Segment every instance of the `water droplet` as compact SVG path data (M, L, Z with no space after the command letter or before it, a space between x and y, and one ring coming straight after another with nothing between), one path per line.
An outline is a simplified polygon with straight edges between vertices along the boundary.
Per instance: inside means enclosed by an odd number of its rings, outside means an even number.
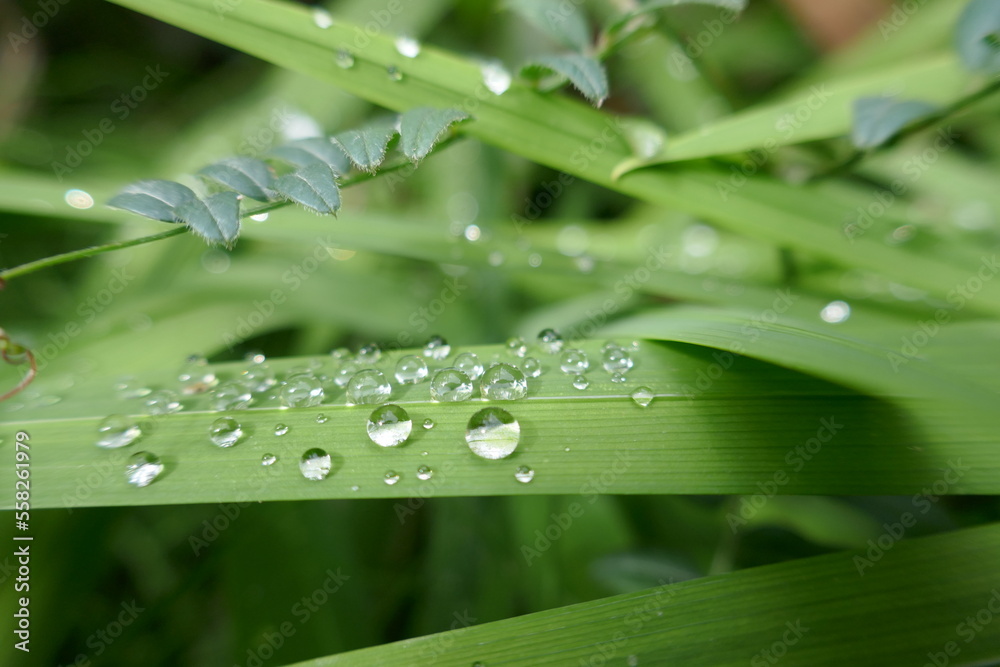
M146 398L145 402L146 412L152 415L161 415L174 413L183 409L183 407L177 398L176 394L170 390L163 389L153 392Z
M211 425L209 429L209 435L212 442L219 447L227 448L236 444L243 437L244 432L240 424L234 419L230 417L222 417L215 420Z
M572 383L574 387L579 390L585 390L591 385L588 379L585 375L579 374L573 378Z
M519 482L526 484L532 481L535 473L534 470L526 466L519 466L515 472L515 479Z
M423 428L427 430L434 428L435 424L434 420L429 418L428 418L424 420L423 424Z
M566 452L570 452L571 450L571 448L567 446L567 447L564 448L565 453Z
M356 359L359 363L367 365L374 365L381 359L382 353L381 347L377 343L371 342L361 347L358 352Z
M523 373L518 368L502 362L494 365L484 372L481 381L481 392L484 399L491 400L516 400L523 399L527 394L527 381Z
M634 402L641 407L646 407L653 401L655 394L651 389L645 386L641 386L631 393L631 397Z
M364 369L354 374L347 387L347 401L349 405L378 405L388 401L392 392L391 385L383 373L376 369Z
M286 434L290 431L290 427L283 423L275 424L274 431L274 436L282 436Z
M264 222L268 220L269 214L268 212L261 213L249 216L252 221L259 222Z
M838 300L828 303L821 311L820 316L822 320L828 323L840 323L845 321L849 318L851 310L849 304L843 301Z
M139 398L147 396L152 392L151 388L147 387L144 383L134 376L128 376L120 378L115 384L114 388L121 398L126 399Z
M545 328L538 335L538 343L540 348L548 354L557 354L562 350L564 343L562 336L555 330L550 328Z
M498 63L486 63L481 66L481 71L484 85L493 93L497 95L501 95L507 91L511 85L512 79L511 75L503 66Z
M458 402L467 400L471 397L473 390L473 385L467 374L455 368L445 368L436 372L430 384L430 393L433 400L441 402Z
M266 357L263 353L259 352L249 352L244 355L244 360L247 364L252 365L256 365L260 364L265 363Z
M435 335L426 343L423 349L423 356L439 361L446 359L451 352L451 347L443 337Z
M265 453L261 459L261 466L270 466L274 464L277 460L277 456L273 454L269 453Z
M507 340L506 345L507 352L517 357L522 358L526 355L528 347L525 341L522 337L512 337Z
M573 375L579 375L586 371L589 367L589 361L586 353L580 349L570 348L562 352L560 359L560 368L565 373Z
M367 424L367 433L372 442L382 447L394 447L403 444L410 436L412 429L412 421L408 414L402 407L392 404L377 407L370 415Z
M96 445L103 448L118 448L132 444L141 434L141 429L137 423L130 418L119 414L113 414L101 421L97 429L99 435Z
M434 471L429 467L425 465L419 467L416 474L418 479L424 481L430 480L433 477Z
M325 479L330 473L332 466L332 461L331 457L325 450L318 448L312 448L303 453L299 462L299 467L302 474L306 479L317 481Z
M65 193L64 198L65 202L70 206L77 209L88 209L94 207L94 201L92 196L85 191L78 189L70 189Z
M611 381L618 384L625 383L627 379L623 373L614 373L611 378Z
M360 486L356 485L353 485L350 489L354 492L356 492L360 490Z
M394 485L399 482L400 478L399 474L393 471L388 471L383 475L383 480L386 485Z
M224 411L246 409L253 402L251 391L246 385L235 381L230 381L219 384L211 393L211 403L215 410L220 411Z
M338 49L335 54L335 64L342 69L349 69L355 65L355 57L348 49Z
M397 82L403 80L403 73L398 67L390 65L386 69L387 74L390 80Z
M300 374L288 379L281 389L280 397L283 404L291 408L304 407L312 407L321 404L325 396L322 384L314 376L307 374Z
M240 377L240 381L253 393L260 393L266 391L277 383L276 378L274 373L267 363L262 362L255 362L243 371Z
M352 355L350 350L346 347L340 347L335 349L330 352L330 356L335 360L339 362L344 362L350 359Z
M454 367L463 372L472 380L478 379L484 371L484 367L479 358L475 353L467 352L459 355L454 359Z
M487 407L475 413L470 419L466 428L465 438L472 452L483 458L494 460L504 458L512 454L518 445L520 434L520 426L516 419L508 412L500 408L494 407Z
M323 424L327 422L329 418L328 417L328 416L322 413L321 413L316 416L315 422L319 424Z
M535 357L526 357L520 366L528 377L539 377L542 373L542 367L540 362Z
M351 379L359 370L359 365L353 361L347 361L335 372L333 380L336 385L340 387L346 387L349 383Z
M146 451L142 451L134 454L127 459L125 471L125 475L128 483L141 488L149 485L163 472L164 466L161 461L156 455Z
M405 36L398 36L394 42L396 50L399 54L407 58L416 58L419 54L421 50L421 46L415 39Z
M199 355L191 355L186 360L178 376L184 394L196 394L204 392L218 384L217 376L204 357Z
M622 374L626 373L633 367L634 363L630 353L623 348L616 345L615 346L604 350L602 353L602 364L605 370L609 373L618 373Z
M633 655L628 656L627 661L627 667L637 667L639 664L639 660L638 656L633 654Z
M334 21L332 15L324 9L320 8L314 8L313 13L313 21L316 26L322 29L327 29L333 26Z

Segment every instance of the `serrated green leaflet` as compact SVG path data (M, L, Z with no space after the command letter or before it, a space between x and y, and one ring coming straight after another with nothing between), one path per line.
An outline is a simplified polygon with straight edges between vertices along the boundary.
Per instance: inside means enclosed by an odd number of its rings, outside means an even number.
M403 112L400 122L400 136L401 148L404 154L413 161L417 162L427 155L451 125L468 117L467 113L454 109L436 109L428 107L422 107Z
M195 192L183 185L169 181L152 179L139 181L127 186L106 204L110 207L129 211L145 217L166 222L175 222L179 220L177 210L181 206L197 199Z
M292 173L281 177L275 183L275 188L280 194L321 214L331 214L339 210L341 203L339 189L336 182L336 174L325 164L319 163L304 167Z
M268 201L274 178L269 166L260 160L242 157L234 157L225 159L199 170L199 174L211 179L247 197L260 201Z
M232 246L239 236L240 226L238 195L234 192L220 192L201 199L193 199L178 207L177 216L184 221L193 232L210 243Z

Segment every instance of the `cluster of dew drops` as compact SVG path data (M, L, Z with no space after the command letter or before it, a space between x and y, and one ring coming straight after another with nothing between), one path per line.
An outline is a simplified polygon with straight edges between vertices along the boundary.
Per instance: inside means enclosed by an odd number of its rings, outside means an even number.
M375 406L365 424L368 437L377 446L388 448L404 445L413 433L414 421L402 406L390 402L394 391L380 347L372 342L355 352L343 347L330 353L336 368L328 375L321 360L311 360L307 366L292 368L280 379L262 354L248 354L245 367L235 378L222 381L203 357L189 357L178 375L180 392L164 388L153 390L133 378L122 378L115 387L121 398L142 400L145 414L154 417L184 410L184 397L201 395L215 412L230 412L276 401L283 409L323 406L333 385L344 390L347 406ZM431 400L442 404L470 401L478 388L483 402L514 401L526 398L530 380L544 374L546 364L530 354L529 344L521 337L510 338L505 345L506 357L496 353L487 366L474 351L453 353L452 346L440 336L433 336L419 353L399 357L391 374L398 386L427 384ZM506 409L491 405L474 412L465 428L465 441L472 453L484 459L497 460L511 456L520 442L520 422ZM536 345L567 378L569 385L582 392L592 385L586 374L592 365L585 350L566 346L560 333L547 328L538 334ZM130 417L114 413L99 424L96 445L110 450L131 445L143 435L143 423ZM633 367L638 341L625 346L609 341L601 349L601 365L615 385L626 383L626 375ZM141 450L126 460L126 480L137 487L147 486L162 474L165 466L156 454ZM232 448L249 434L234 416L220 416L208 426L208 441L221 448ZM321 448L310 448L301 455L298 468L307 480L324 480L333 470L333 457ZM640 386L629 394L636 405L646 408L654 398L653 390ZM530 484L536 473L528 466L519 466L513 475L516 481ZM402 476L390 469L381 480L389 486L398 483ZM417 469L418 480L431 480L434 471L425 465ZM268 452L262 456L261 465L267 467L277 464L278 456ZM290 427L278 422L272 431L278 438L290 432ZM421 424L426 431L435 427L434 420L427 418ZM320 413L315 420L321 425L329 419Z

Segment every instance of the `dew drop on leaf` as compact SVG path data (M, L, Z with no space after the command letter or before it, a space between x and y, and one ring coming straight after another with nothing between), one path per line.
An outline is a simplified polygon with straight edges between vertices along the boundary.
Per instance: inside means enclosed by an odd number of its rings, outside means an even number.
M573 375L579 375L586 371L589 367L589 360L586 353L582 350L575 348L570 348L563 351L560 357L560 368L565 373Z
M430 384L430 394L432 399L439 402L459 402L468 400L473 392L473 384L467 374L455 368L445 368L436 372Z
M210 394L211 399L210 401L215 410L222 411L245 409L249 406L252 401L252 396L250 388L246 385L240 382L234 381L230 381L219 384ZM253 382L248 384L253 386Z
M465 437L468 445L473 453L483 458L494 460L504 458L511 455L517 447L520 439L520 426L517 420L507 411L496 407L487 407L475 413L470 419L466 428Z
M429 418L428 418L423 421L423 427L425 430L429 430L433 428L434 428L435 424L434 420Z
M406 442L412 431L412 421L406 410L396 404L382 405L371 412L367 424L367 433L372 442L382 447L396 447Z
M451 354L451 346L442 336L436 335L428 340L423 349L423 356L439 361L446 359Z
M506 344L506 348L509 353L517 357L522 358L527 354L527 345L525 341L522 337L512 337L507 340Z
M283 423L275 424L274 431L274 436L281 436L285 435L290 431L290 427Z
M333 26L334 21L332 15L324 9L320 8L315 8L312 13L313 23L318 27L322 29L328 29Z
M261 459L261 465L267 467L265 466L270 466L274 464L277 460L277 456L273 454L269 453L265 453Z
M418 468L416 474L418 479L424 481L430 480L433 476L434 472L430 467L424 465Z
M164 466L161 461L156 455L146 451L142 451L134 454L127 459L125 471L125 475L128 483L138 487L145 487L152 483L164 471Z
M400 475L393 471L388 471L384 474L383 479L384 483L391 486L394 485L400 481Z
M609 373L617 373L621 374L626 373L633 367L634 363L629 351L617 345L608 347L602 351L602 364L605 370Z
M428 368L426 362L416 355L407 355L400 358L397 363L394 375L397 381L401 384L417 384L423 382L426 378L428 374Z
M395 39L394 45L397 52L404 57L409 58L416 58L419 54L421 50L420 44L415 39L405 36L400 36Z
M564 343L562 336L555 330L551 328L545 328L538 335L538 343L540 348L548 354L557 354L562 350Z
M573 379L572 383L575 388L582 391L587 389L590 385L589 379L583 374L577 374Z
M353 67L355 63L355 57L348 49L339 49L335 54L335 64L342 69L349 69Z
M655 394L651 389L645 386L641 386L631 393L631 397L634 402L641 407L645 408L653 401Z
M325 479L330 473L332 466L332 461L331 457L325 450L318 448L311 448L302 454L299 463L299 467L302 474L306 479L317 481Z
M361 347L358 352L356 359L358 363L369 365L374 365L381 359L382 351L380 347L377 343L371 342Z
M398 82L403 79L403 73L398 67L394 66L389 66L385 69L390 80Z
M488 400L520 400L526 396L528 387L526 378L523 372L509 364L501 362L494 365L484 372L481 381L481 389L482 397Z
M484 367L479 358L475 353L467 352L458 355L454 361L454 367L463 372L472 380L478 379L484 371Z
M211 425L209 429L209 436L212 442L216 445L223 448L227 448L237 444L244 434L244 432L239 422L231 417L222 417L215 420Z
M821 310L820 315L821 319L825 322L835 324L843 322L849 318L851 311L849 304L843 301L837 300L829 303Z
M299 374L288 379L281 389L280 396L283 404L291 408L302 407L312 407L321 404L325 396L321 382L313 376L308 374Z
M135 421L128 417L118 414L114 414L105 418L98 426L98 438L96 445L103 448L120 448L131 444L141 436L141 428Z
M376 369L369 368L357 372L351 378L347 388L347 402L351 405L378 405L388 401L392 392L391 385L382 372Z
M151 415L162 415L175 413L183 409L182 405L178 400L177 396L172 390L162 389L151 393L146 397L145 404L146 412Z
M531 357L526 357L522 363L521 367L527 377L539 377L542 373L542 366L538 359Z
M519 482L526 484L531 482L534 477L535 471L531 468L527 466L519 466L515 472L515 479Z

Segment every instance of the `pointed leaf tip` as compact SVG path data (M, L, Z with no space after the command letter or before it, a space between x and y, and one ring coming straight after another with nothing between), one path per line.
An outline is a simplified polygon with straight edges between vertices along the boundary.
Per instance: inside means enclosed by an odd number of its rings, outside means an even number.
M321 214L335 214L339 209L341 204L339 188L336 182L336 174L325 164L313 164L286 175L278 179L275 184L276 190L284 196Z
M546 69L563 76L593 104L599 107L609 95L609 90L607 76L603 65L593 58L577 54L564 54L560 55L544 55L535 58L524 66L521 71L539 68Z
M268 201L274 178L270 167L261 160L247 157L232 157L220 161L201 169L198 173L249 198L260 201Z
M220 244L231 248L239 236L240 229L239 206L239 196L234 192L220 192L201 199L194 198L177 208L178 215L188 226L191 230L211 244Z
M396 123L394 119L380 121L358 130L348 130L333 137L334 143L342 148L350 160L358 168L373 174L379 165L383 162L389 142L397 133Z
M401 147L403 152L412 162L417 162L428 154L452 124L470 117L466 113L457 109L437 109L429 107L420 107L403 112L400 125Z

